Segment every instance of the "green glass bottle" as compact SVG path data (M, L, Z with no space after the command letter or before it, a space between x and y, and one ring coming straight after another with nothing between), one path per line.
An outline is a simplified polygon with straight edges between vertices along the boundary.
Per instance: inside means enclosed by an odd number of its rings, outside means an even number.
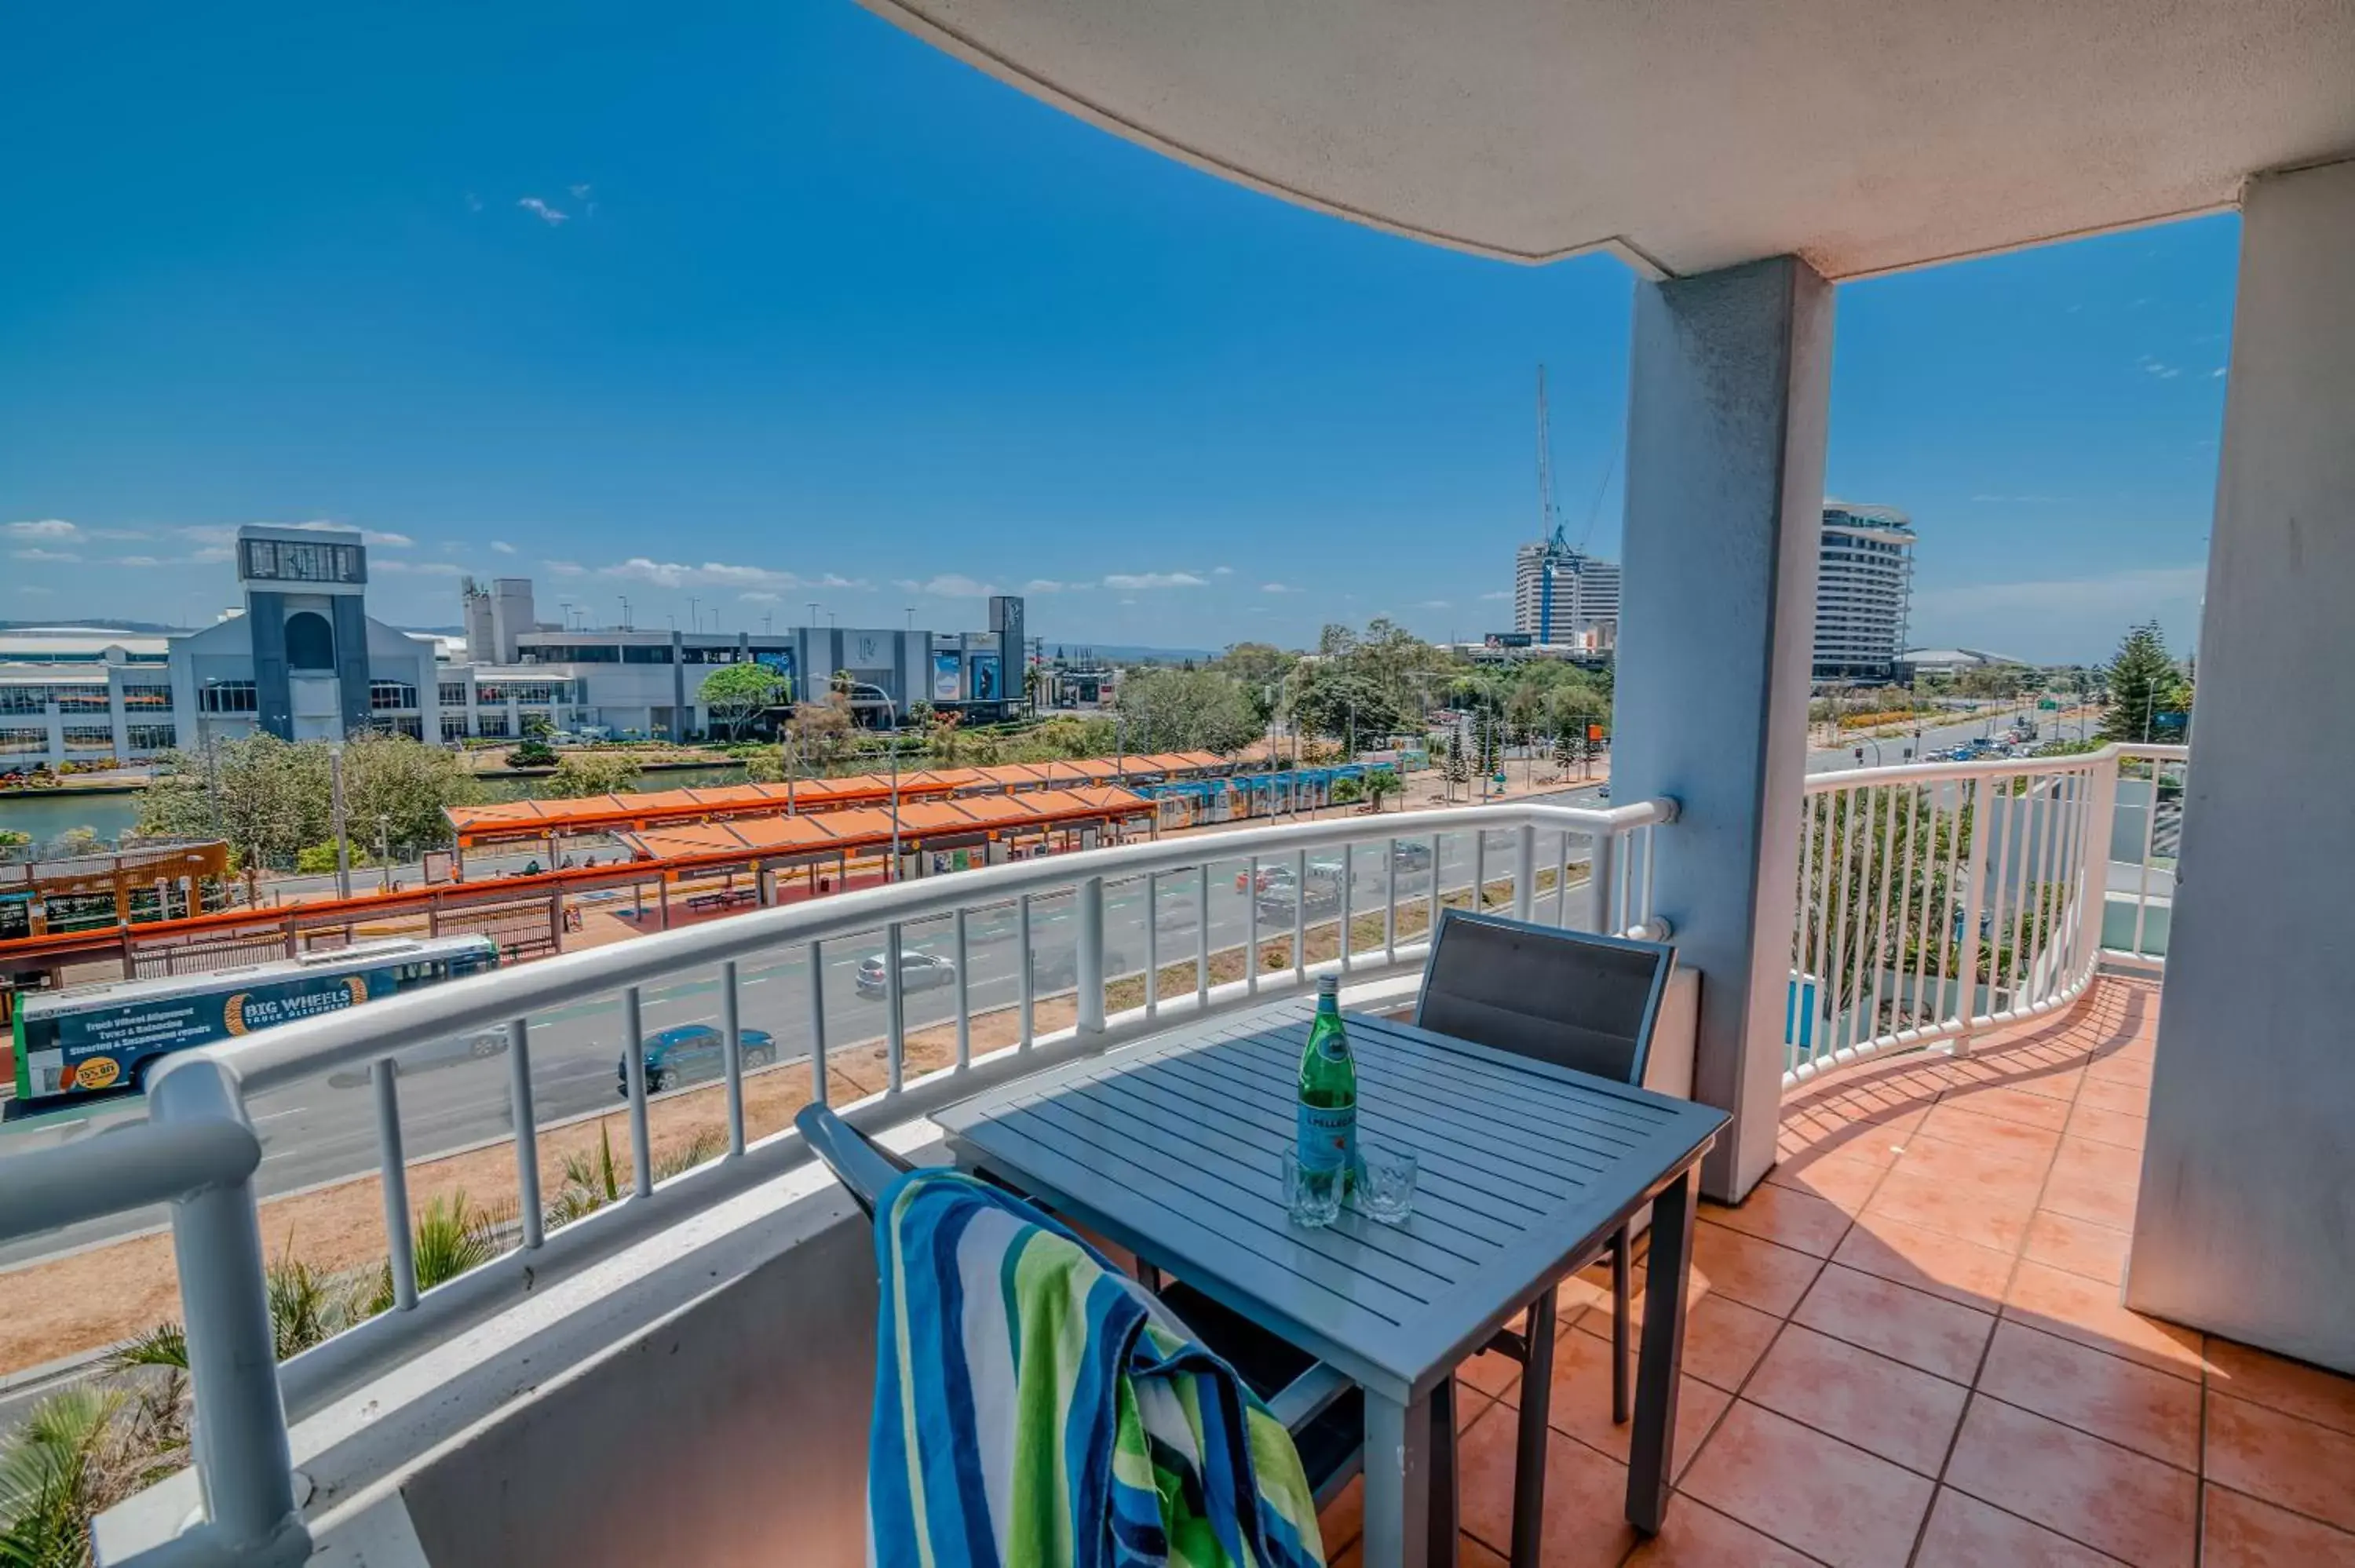
M1337 980L1328 977L1319 980L1317 1009L1299 1067L1295 1158L1303 1178L1330 1181L1346 1189L1354 1164L1358 1094L1357 1072L1338 1006Z

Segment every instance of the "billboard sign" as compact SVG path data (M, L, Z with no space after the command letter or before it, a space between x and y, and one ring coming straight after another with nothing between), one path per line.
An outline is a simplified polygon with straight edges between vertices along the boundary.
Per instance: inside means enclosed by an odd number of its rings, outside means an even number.
M756 663L785 678L789 683L788 697L798 697L798 686L796 681L795 657L792 649L783 650L762 650L753 652L753 659Z
M994 703L1003 700L1002 662L997 656L974 658L970 663L971 683L971 700L981 703Z
M956 702L962 697L962 662L959 654L954 652L933 653L932 661L932 697L935 703Z

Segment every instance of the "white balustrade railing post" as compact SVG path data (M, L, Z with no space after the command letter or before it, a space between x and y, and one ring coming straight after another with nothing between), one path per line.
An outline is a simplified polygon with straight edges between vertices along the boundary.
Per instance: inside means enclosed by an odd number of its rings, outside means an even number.
M738 961L727 960L721 966L723 1043L726 1107L730 1155L742 1155L747 1146L745 1116L740 982Z
M1147 1018L1157 1018L1159 1010L1160 964L1158 915L1158 895L1160 873L1148 873L1146 881L1145 917L1146 969L1145 1010Z
M517 1017L507 1024L511 1119L515 1129L521 1245L527 1251L538 1248L544 1242L544 1216L542 1211L527 1019ZM625 1044L625 1061L638 1062L635 1038Z
M1614 890L1617 878L1619 857L1619 838L1614 832L1599 830L1593 834L1589 879L1589 895L1593 915L1592 929L1597 934L1614 934Z
M1400 841L1391 838L1384 842L1383 895L1384 899L1383 940L1386 963L1395 964L1397 958L1397 870Z
M884 976L887 1035L887 1092L895 1094L902 1090L905 1042L904 989L904 943L902 924L895 921L887 924Z
M2114 755L2103 758L2087 775L2091 798L2079 855L2081 887L2074 959L2077 967L2089 974L2098 966L2105 922L2109 849L2113 833L2119 773L2118 758Z
M1261 893L1261 867L1259 858L1253 855L1246 864L1246 898L1248 909L1246 972L1245 982L1247 994L1256 995L1260 988L1261 948L1260 896Z
M968 909L960 905L954 917L954 941L956 1071L969 1070L971 1064L971 1018Z
M1196 983L1198 1011L1207 1008L1209 994L1210 958L1210 881L1209 865L1207 859L1197 870L1196 924L1197 927Z
M1342 870L1340 894L1339 960L1342 971L1346 974L1351 969L1354 918L1355 844L1345 844L1342 849Z
M1295 984L1305 984L1306 965L1305 954L1306 906L1308 896L1308 863L1305 850L1295 852L1294 862L1295 906L1292 941L1292 966Z
M397 1066L392 1058L383 1057L370 1064L379 1143L380 1175L389 1254L389 1266L397 1311L414 1308L417 1298L416 1275L397 1085Z
M299 1562L308 1555L308 1536L296 1508L290 1441L279 1378L253 1175L261 1151L244 1114L234 1074L221 1063L197 1058L158 1075L149 1092L149 1117L158 1124L229 1123L243 1130L251 1157L238 1179L184 1194L172 1203L174 1245L186 1324L186 1347L195 1412L192 1443L208 1521L201 1529L222 1547L221 1560L246 1563Z
M822 1106L829 1104L826 1033L823 973L822 941L813 940L807 944L806 961L809 980L813 1101Z
M1959 937L1959 1031L1954 1039L1953 1054L1967 1055L1970 1049L1977 1002L1980 925L1985 900L1995 779L1984 776L1975 781L1972 792L1972 827L1965 877L1963 926ZM1994 976L1993 953L1988 962L1990 1003Z
M1036 967L1032 950L1033 943L1032 895L1026 892L1018 899L1018 937L1019 947L1019 1051L1028 1051L1034 1045L1036 1015Z
M652 1195L652 1157L646 1070L644 1059L644 1033L640 988L633 986L624 991L624 1061L630 1131L634 1161L633 1188L634 1196L646 1197Z
M1531 917L1534 906L1534 892L1536 831L1534 824L1524 822L1516 831L1513 912L1516 918L1526 921Z
M1077 989L1077 1029L1083 1033L1102 1033L1105 1024L1104 890L1103 877L1091 876L1080 882L1076 903L1078 924L1075 970Z

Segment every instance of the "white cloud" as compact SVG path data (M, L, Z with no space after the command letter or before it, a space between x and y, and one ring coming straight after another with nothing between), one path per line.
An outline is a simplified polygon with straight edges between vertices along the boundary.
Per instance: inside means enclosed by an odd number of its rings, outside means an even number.
M1479 595L1481 601L1503 601L1511 599L1514 596L1510 590L1496 590Z
M773 603L780 601L783 596L775 592L757 590L739 593L739 600L763 603Z
M1213 568L1212 576L1232 576L1234 570L1231 567L1220 566Z
M592 186L587 183L572 184L568 186L570 195L577 199L586 199L591 194Z
M1045 595L1071 591L1084 591L1094 585L1082 582L1069 582L1051 579L1037 578L1026 582L1020 591L1027 595Z
M80 531L74 523L61 519L37 520L12 522L0 526L0 530L13 538L65 540L74 538Z
M234 551L227 546L208 546L192 552L188 559L193 564L209 564L229 562L234 558Z
M2005 494L2001 493L1980 493L1970 496L1972 503L2016 504L2047 504L2059 503L2062 498L2054 495L2037 493Z
M539 564L553 576L560 577L571 577L584 575L586 568L577 562L568 560L544 559Z
M518 200L517 207L531 213L551 228L560 226L569 220L568 214L550 206L537 196L527 196Z
M1422 609L1444 609L1452 608L1451 601L1444 599L1429 599L1416 602L1411 607Z
M950 573L936 575L921 582L910 579L896 579L893 586L908 592L943 598L984 598L998 592L996 587L962 574Z
M516 548L512 544L499 540L492 540L489 546L496 553L511 556L517 553Z
M1135 599L1123 598L1116 602L1121 606L1133 606L1137 602Z
M82 531L85 536L96 539L119 540L144 540L155 537L149 531L139 529L108 528L91 528Z
M2218 366L2210 372L2211 378L2222 378L2226 376L2228 372L2226 366Z
M1302 592L1302 589L1278 582L1269 582L1261 585L1260 592L1267 594L1291 594Z
M464 194L464 202L469 211L478 213L484 210L484 204L479 196L471 191Z
M181 563L171 559L144 555L133 555L112 558L107 564L123 567L136 567L141 568L161 567Z
M372 563L372 569L378 573L424 575L456 577L467 575L467 568L456 563L439 561L412 563L395 559L389 559Z
M64 563L80 562L82 558L78 553L52 550L37 546L17 549L13 552L15 558L34 562L50 562Z
M52 593L52 589L48 587L26 584L18 586L17 592L30 596L47 596Z
M1102 581L1105 588L1116 590L1153 590L1209 586L1206 577L1189 571L1175 571L1135 574L1108 574Z
M598 568L600 576L643 582L667 588L688 587L788 588L802 586L802 580L793 574L750 566L716 562L695 564L656 561L643 556Z

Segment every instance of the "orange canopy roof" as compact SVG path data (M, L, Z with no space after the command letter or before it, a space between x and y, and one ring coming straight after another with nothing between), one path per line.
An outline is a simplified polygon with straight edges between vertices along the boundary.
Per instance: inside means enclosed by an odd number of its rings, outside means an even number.
M862 808L805 815L773 816L681 825L618 835L640 859L664 859L741 850L758 854L886 848L892 838L892 816L890 810ZM1086 788L951 800L902 801L899 820L902 842L1082 821L1111 821L1151 811L1150 800L1119 789Z
M558 833L666 829L692 822L783 813L790 802L796 812L890 801L896 789L890 774L866 774L774 783L747 784L445 808L445 814L464 846ZM896 791L904 814L912 800L992 797L1006 791L1049 791L1105 781L1202 772L1228 766L1216 753L1188 752L912 771L898 777Z

